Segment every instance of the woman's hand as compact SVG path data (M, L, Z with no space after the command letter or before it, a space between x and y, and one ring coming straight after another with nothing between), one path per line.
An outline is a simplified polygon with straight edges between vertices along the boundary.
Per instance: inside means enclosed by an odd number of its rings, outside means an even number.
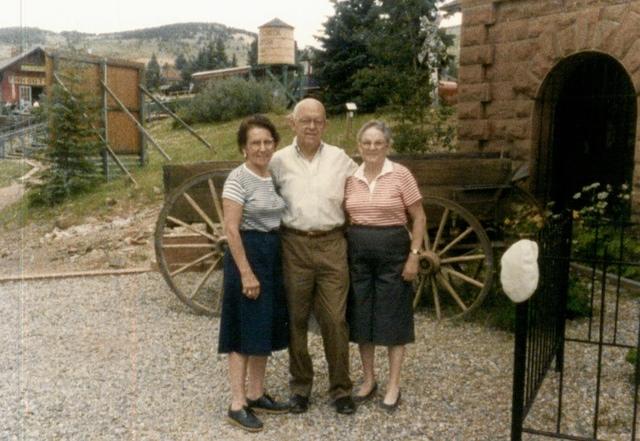
M242 287L242 291L245 296L251 299L257 299L260 294L260 284L253 271L249 271L248 273L241 276Z
M419 268L419 256L415 254L410 253L404 266L402 274L403 279L408 282L415 280L418 274Z

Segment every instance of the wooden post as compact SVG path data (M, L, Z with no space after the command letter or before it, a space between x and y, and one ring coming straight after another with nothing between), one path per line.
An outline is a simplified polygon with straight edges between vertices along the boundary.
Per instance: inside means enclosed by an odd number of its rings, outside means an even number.
M102 85L106 91L114 100L119 106L131 119L135 123L139 129L156 148L167 160L171 161L171 159L167 153L161 148L150 134L146 130L142 125L135 117L126 107L104 82L100 81Z
M103 129L103 136L105 143L108 142L108 104L107 95L104 91L102 95ZM107 181L109 180L109 160L106 148L103 147L102 153L103 163L103 171ZM107 64L105 58L101 63L101 67L103 79L104 82L107 83Z
M87 119L90 123L92 127L95 131L97 135L104 144L107 151L112 157L121 170L126 174L136 187L139 187L137 182L122 163L114 152L109 145L107 141L100 132L94 125L87 114L83 112L83 117ZM60 79L54 71L53 76L54 80L66 91L71 94L69 90ZM76 99L71 95L74 100Z
M172 117L185 127L188 131L210 149L214 148L196 132L176 114L173 112L159 100L150 93L144 86L140 85L140 90L149 97Z

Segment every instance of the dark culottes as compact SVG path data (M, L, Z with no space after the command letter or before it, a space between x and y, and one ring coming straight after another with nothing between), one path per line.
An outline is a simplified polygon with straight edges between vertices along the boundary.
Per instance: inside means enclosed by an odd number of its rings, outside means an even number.
M235 352L247 355L267 356L273 351L288 348L288 314L282 276L281 246L279 234L275 232L241 231L241 236L247 258L252 269L260 283L260 296L254 300L248 298L243 294L240 274L229 249L224 255L224 292L221 315L218 352L223 353Z
M386 346L401 345L415 341L412 301L412 284L403 280L402 272L410 250L410 238L405 226L388 227L355 226L348 227L347 235L349 250L349 260L352 289L349 296L348 309L348 320L350 332L350 341L357 343L369 343Z

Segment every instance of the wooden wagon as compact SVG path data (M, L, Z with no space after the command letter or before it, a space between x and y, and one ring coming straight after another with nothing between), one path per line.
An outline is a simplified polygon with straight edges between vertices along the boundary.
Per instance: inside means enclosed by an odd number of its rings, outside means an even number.
M415 156L397 156L390 158L408 167L416 178L424 197L423 202L427 218L427 232L420 260L420 273L415 285L415 305L424 304L440 319L460 317L477 308L490 290L494 276L494 249L504 245L503 237L499 234L502 221L514 209L523 214L522 206L527 206L526 210L538 210L535 200L515 183L527 174L520 169L514 172L512 161L495 154L446 153ZM173 292L187 305L200 314L218 315L222 293L222 258L226 244L222 227L221 193L224 181L230 171L242 162L236 161L212 161L185 165L168 165L164 167L165 204L158 218L155 233L156 256L160 271Z

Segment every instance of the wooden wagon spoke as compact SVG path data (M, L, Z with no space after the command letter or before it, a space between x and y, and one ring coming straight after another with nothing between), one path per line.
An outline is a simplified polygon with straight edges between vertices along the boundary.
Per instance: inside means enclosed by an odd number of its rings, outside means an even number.
M445 248L438 252L438 255L442 255L467 236L474 231L472 227L469 227L449 243Z
M446 272L450 275L467 282L479 288L483 288L485 284L453 269L448 267L444 268L441 269Z
M185 228L193 232L209 239L213 241L216 241L217 239L209 233L199 230L191 225L186 223L183 221L179 219L172 216L167 216L167 219L172 222Z
M215 186L213 181L210 177L208 180L209 187L213 201L214 206L219 219L224 229L224 217L222 208L219 200L217 194Z
M193 291L191 292L190 299L193 300L196 295L205 282L209 277L214 270L215 270L218 263L222 258L222 256L220 256L209 268L203 276Z
M466 311L468 308L455 290L451 285L445 276L441 274L437 276L441 284L446 290L454 299L458 305L462 308L463 311Z
M183 272L192 267L198 264L215 255L216 255L216 252L212 252L204 255L186 264L179 268L175 271L171 272L170 275L172 277Z
M436 312L437 319L440 320L441 318L441 310L437 285L435 278L431 277L431 286L434 303Z
M432 251L436 251L446 223L450 211L449 208L445 208L437 231L436 236L434 240L433 247Z
M162 247L166 249L174 249L185 248L189 249L198 248L206 248L211 249L216 248L216 244L210 243L193 243L191 244L163 244Z
M212 220L210 218L193 199L186 191L183 195L183 196L188 202L192 207L201 217L209 226L214 232L216 228L216 227Z
M481 260L485 259L486 256L483 254L478 254L474 255L462 255L454 257L444 258L440 260L441 264L446 264L472 261Z
M419 277L419 281L413 303L414 310L417 306L422 296L422 294L424 283L427 277L426 275L421 275L423 276L417 276Z

